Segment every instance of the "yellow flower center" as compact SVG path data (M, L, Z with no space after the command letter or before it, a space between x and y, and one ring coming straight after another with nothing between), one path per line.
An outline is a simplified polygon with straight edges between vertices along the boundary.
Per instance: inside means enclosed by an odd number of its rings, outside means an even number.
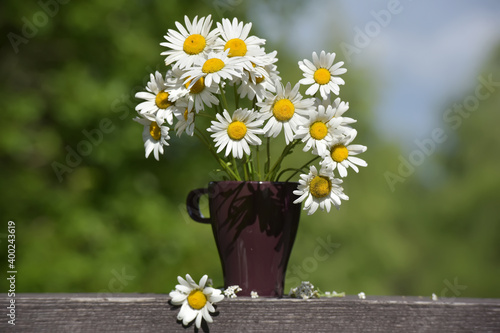
M316 140L321 140L327 135L328 131L326 124L320 121L316 121L310 126L310 130L309 131L312 138Z
M149 128L151 137L155 140L160 140L161 136L161 128L157 123L153 121L151 123Z
M328 177L322 176L315 176L310 183L310 192L314 197L318 198L322 198L330 194L331 188L331 183Z
M190 89L190 93L193 94L197 94L201 93L204 89L205 87L204 82L204 78L202 77L200 77L193 85ZM191 83L191 80L185 84L186 89L187 88L188 88Z
M174 104L168 100L169 94L163 90L156 95L155 102L158 108L162 109L166 109Z
M191 291L187 299L189 304L193 309L198 310L202 309L205 305L207 303L207 299L205 295L202 291L198 290L194 290L192 291Z
M276 101L273 106L273 114L275 118L279 121L285 122L289 120L293 117L295 109L295 108L292 102L288 99L281 99L277 101Z
M256 84L259 84L264 81L264 76L260 76L262 77L256 77Z
M238 38L235 38L230 40L225 44L224 51L228 49L229 48L230 50L227 57L244 56L247 52L247 47L244 41Z
M229 137L233 140L239 140L243 139L246 134L247 130L246 126L243 122L239 121L234 121L228 126L227 131L227 133Z
M216 58L213 58L206 60L202 68L202 72L207 74L216 72L224 68L225 64L221 59Z
M204 50L206 45L206 41L204 37L199 34L193 34L189 36L188 36L184 42L183 47L184 52L191 55L195 55L198 54Z
M315 82L321 85L327 84L330 80L331 76L330 71L324 68L320 68L316 70L314 74L314 78Z
M331 152L331 157L334 161L339 163L348 158L348 150L344 145L340 144L339 144L332 147Z
M183 114L184 120L187 121L188 119L188 115L189 113L188 108L186 108Z

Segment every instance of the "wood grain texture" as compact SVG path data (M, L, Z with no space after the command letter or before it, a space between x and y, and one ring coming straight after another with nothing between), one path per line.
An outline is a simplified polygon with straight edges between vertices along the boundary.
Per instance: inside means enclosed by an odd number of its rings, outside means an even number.
M500 299L467 299L463 298L431 300L427 298L411 297L369 297L363 301L354 296L348 296L344 298L327 298L306 300L285 298L281 299L258 298L254 299L241 297L223 301L217 304L217 312L213 317L215 321L208 326L203 326L200 332L394 332L500 332ZM168 295L147 294L16 294L16 323L15 328L7 324L7 318L4 314L0 326L0 332L190 332L197 331L194 326L184 327L175 319L179 308L170 306Z

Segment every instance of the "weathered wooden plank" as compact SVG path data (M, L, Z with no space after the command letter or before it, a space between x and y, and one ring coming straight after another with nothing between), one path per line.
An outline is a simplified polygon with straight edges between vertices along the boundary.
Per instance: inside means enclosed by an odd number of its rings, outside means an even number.
M411 297L368 297L362 301L353 295L342 298L327 298L306 300L285 298L281 299L258 298L254 299L241 297L220 302L213 323L200 331L223 332L423 332L500 332L500 299L467 299L463 298L431 300L427 298ZM16 294L16 323L14 331L19 332L189 332L195 330L193 325L186 328L176 321L177 309L169 305L169 295L149 294ZM11 327L7 322L8 318L4 314L0 327L0 332L9 332Z

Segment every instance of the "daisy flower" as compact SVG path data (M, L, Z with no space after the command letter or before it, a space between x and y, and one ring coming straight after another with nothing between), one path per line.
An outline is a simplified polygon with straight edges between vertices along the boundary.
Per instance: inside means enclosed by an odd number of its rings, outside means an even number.
M170 86L163 77L157 70L154 75L150 74L150 80L147 84L146 88L147 92L139 92L134 97L146 100L137 105L135 109L142 115L145 114L151 114L156 116L161 119L166 119L169 124L172 124L173 120L173 109L174 103L173 98L170 94ZM171 71L167 72L166 77L170 77Z
M210 31L212 23L211 14L198 20L197 15L191 23L186 15L185 18L185 29L179 22L175 22L178 31L170 29L164 37L167 41L159 44L168 48L171 50L162 52L161 55L167 55L165 62L167 66L175 62L174 67L186 68L190 67L195 63L202 60L212 48L215 42L218 33L217 29Z
M144 142L145 152L146 159L153 151L155 159L159 161L159 154L163 154L163 146L169 146L167 140L171 139L168 134L169 128L166 126L162 126L163 122L163 119L146 114L141 117L137 117L132 120L136 121L144 126L142 137Z
M265 92L269 91L274 93L276 90L274 84L275 80L281 80L277 66L273 64L273 61L275 53L270 53L267 61L257 64L252 61L252 70L244 70L241 80L241 83L237 91L242 99L248 96L248 99L253 100L255 97L259 103L265 98Z
M221 50L229 50L228 57L247 57L247 59L252 56L258 56L263 54L260 46L265 44L265 40L254 36L248 36L252 26L252 23L243 24L243 22L238 22L238 18L234 18L232 22L228 19L223 18L222 23L217 23L217 28L220 34L219 38L217 38L214 49Z
M210 52L207 56L199 65L191 67L181 78L185 79L185 83L190 82L188 88L191 89L200 78L204 78L204 85L207 87L211 87L213 82L216 85L220 83L223 79L233 80L235 78L241 78L242 66L240 66L241 61L235 58L229 58L228 55L229 49L221 53Z
M184 83L184 79L180 79L187 71L178 67L174 67L167 73L171 74L165 80L169 87L170 87L169 91L169 95L173 101L184 97L190 92L187 88Z
M183 132L186 132L189 136L193 136L195 124L194 125L195 117L195 112L193 109L189 109L188 105L187 100L183 99L177 101L176 104L177 108L174 112L175 117L177 118L177 122L174 128L176 135L180 137Z
M263 130L267 137L275 137L284 129L286 144L292 141L298 125L304 122L304 115L313 107L314 99L302 99L302 95L298 92L300 85L297 83L292 90L290 82L284 87L279 81L275 81L276 96L266 91L266 99L262 102L256 103L261 109L263 120L268 120Z
M341 122L340 118L334 118L335 110L329 105L326 109L323 105L319 105L317 110L311 110L308 114L309 118L304 123L298 127L295 138L300 139L306 143L302 151L307 151L311 149L316 150L318 155L324 155L327 150L327 145L333 140L336 135L342 135L342 132L337 128Z
M340 67L345 63L339 62L334 65L335 53L325 53L325 51L321 51L319 58L315 51L312 53L313 63L307 59L298 62L299 68L303 71L304 78L299 81L300 84L307 85L311 85L306 91L306 95L314 95L319 90L323 99L326 99L329 93L331 92L338 95L340 90L339 85L345 84L344 80L335 76L343 74L348 70Z
M342 120L339 125L339 129L343 131L345 134L349 134L352 129L351 124L357 122L357 120L347 117L342 116L349 108L349 103L342 101L338 96L333 103L330 103L330 98L328 95L328 98L324 100L317 98L315 103L318 105L322 105L326 108L330 105L334 110L334 117Z
M198 329L201 327L202 320L204 319L209 323L214 322L209 312L216 312L213 304L220 301L224 298L220 290L205 286L208 278L205 274L200 280L197 285L188 273L185 280L179 276L177 277L179 284L175 286L175 290L170 292L171 302L174 305L181 305L181 308L176 319L182 320L183 325L187 325L195 319L195 324Z
M276 66L272 67L273 63L277 61L276 54L278 53L275 51L269 54L264 54L260 59L254 59L249 63L252 65L247 67L244 73L248 75L253 83L260 83L256 81L263 81L265 77L269 79L270 73L272 69L274 72L280 74L276 70ZM270 82L272 83L275 81L273 80Z
M351 145L350 143L353 141L357 134L357 130L352 130L350 134L346 136L342 136L337 138L331 143L323 157L324 158L320 163L321 165L334 170L335 168L338 170L341 177L347 176L347 169L350 167L356 172L360 171L357 166L367 167L367 163L363 160L353 155L365 152L368 147L361 145Z
M219 104L219 100L215 95L219 94L219 86L215 85L211 87L205 86L205 80L202 76L195 82L193 84L189 77L184 77L184 74L188 71L177 68L172 69L172 75L175 79L175 82L171 91L172 98L186 98L188 102L188 107L190 110L194 107L197 113L204 110L204 106L211 107Z
M235 158L242 158L244 153L250 156L250 151L249 144L254 145L259 145L262 143L261 139L257 137L258 134L262 134L262 130L258 127L262 126L263 122L260 118L258 113L252 110L240 109L235 110L232 117L228 114L227 110L223 110L223 117L220 113L216 115L218 121L212 121L212 126L206 130L215 133L210 136L214 139L215 147L218 147L217 154L225 148L226 148L225 156L227 157L231 152Z
M348 200L349 198L343 192L343 188L338 185L342 183L342 179L333 178L333 173L331 169L323 167L318 172L315 166L311 166L309 174L301 174L297 191L296 190L292 192L300 197L293 203L299 203L305 200L304 210L308 210L308 215L312 214L319 208L328 212L329 212L332 204L338 209L340 208L341 200Z

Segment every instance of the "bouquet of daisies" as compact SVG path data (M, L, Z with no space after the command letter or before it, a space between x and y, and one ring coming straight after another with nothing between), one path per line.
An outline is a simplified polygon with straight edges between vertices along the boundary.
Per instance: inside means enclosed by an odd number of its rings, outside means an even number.
M279 181L283 175L288 174L286 182L301 172L298 188L294 193L299 196L295 203L304 201L304 208L310 215L319 208L329 212L332 204L339 209L342 200L348 200L341 187L342 179L334 177L337 172L340 177L346 177L349 167L358 173L358 166L367 166L366 161L354 156L365 151L367 147L352 143L358 133L351 126L356 120L342 115L349 109L349 104L337 98L331 102L330 94L339 95L340 86L346 82L338 76L346 72L342 62L334 63L335 53L312 53L312 61L307 59L297 62L304 76L296 85L282 84L276 64L276 50L267 54L264 46L265 40L250 34L252 24L240 22L236 19L224 19L213 29L211 15L199 19L195 17L192 21L185 17L185 26L176 21L177 30L169 29L162 45L168 49L162 53L169 68L164 75L158 71L151 75L145 91L136 93L137 98L143 100L136 108L139 116L133 119L144 126L143 135L146 158L152 153L157 160L169 143L171 130L177 135L197 136L217 161L228 180L254 180ZM303 151L312 153L312 157L306 164L297 167L280 170L283 161L298 144L303 144ZM275 138L284 132L285 145L280 156L272 162L270 148L271 138ZM301 85L308 86L304 94L312 98L304 98L299 91ZM208 118L210 123L204 122L201 118ZM319 168L312 164L319 160Z

